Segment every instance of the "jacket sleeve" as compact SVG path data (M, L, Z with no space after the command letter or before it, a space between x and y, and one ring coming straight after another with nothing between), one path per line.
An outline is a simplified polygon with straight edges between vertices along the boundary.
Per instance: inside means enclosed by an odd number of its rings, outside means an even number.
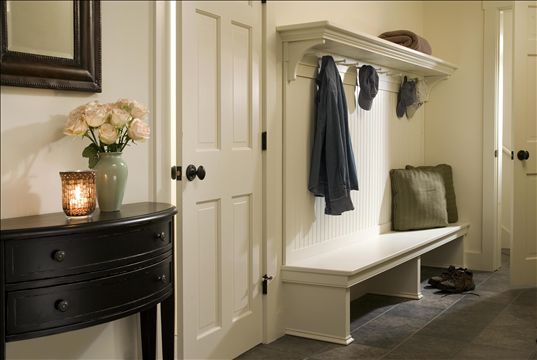
M316 196L325 196L326 179L325 150L326 124L326 114L322 111L325 107L326 97L323 95L324 87L320 87L317 94L316 114L314 124L314 136L312 149L311 153L310 170L308 185L308 189Z
M350 190L348 182L348 174L346 141L347 131L345 127L346 122L345 115L343 112L344 108L339 102L340 96L338 96L338 84L334 81L329 84L331 90L326 97L325 111L323 113L326 118L326 135L325 146L327 186L327 192L325 193L326 203L325 213L329 214L338 215L345 211L354 209L353 205L350 199Z

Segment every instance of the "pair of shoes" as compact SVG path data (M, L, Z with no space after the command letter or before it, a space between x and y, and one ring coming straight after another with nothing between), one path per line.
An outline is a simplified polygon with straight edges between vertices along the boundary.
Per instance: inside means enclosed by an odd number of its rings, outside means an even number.
M457 269L452 275L451 279L448 279L438 284L437 288L443 291L454 293L460 293L475 290L475 284L473 280L473 273L466 269Z
M440 275L431 277L428 281L430 285L440 290L453 293L459 293L473 290L475 289L475 285L473 281L473 273L465 268L456 268L453 266L449 266L446 272L444 272Z
M438 276L434 276L430 278L429 277L428 284L436 288L442 282L451 279L452 275L456 270L455 266L450 265L447 270L447 271L443 272Z

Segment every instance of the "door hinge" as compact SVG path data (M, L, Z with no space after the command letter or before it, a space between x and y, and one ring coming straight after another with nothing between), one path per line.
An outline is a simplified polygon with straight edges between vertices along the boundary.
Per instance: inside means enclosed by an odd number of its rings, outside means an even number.
M512 161L513 159L514 161L514 151L511 151L510 157Z
M266 4L267 0L261 0L262 5L263 4Z
M494 157L497 158L498 156L498 150L494 150Z
M172 180L182 181L182 167L180 166L172 166L171 169L171 176Z
M261 145L262 151L266 151L267 149L267 133L265 130L261 135Z
M269 276L266 274L264 274L262 278L262 294L265 295L268 293L268 281L272 280L273 278L273 276Z

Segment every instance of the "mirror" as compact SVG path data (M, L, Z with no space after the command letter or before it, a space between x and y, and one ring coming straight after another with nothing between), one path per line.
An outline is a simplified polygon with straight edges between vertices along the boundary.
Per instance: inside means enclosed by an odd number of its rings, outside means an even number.
M2 85L96 92L101 92L100 2L96 0L90 1L79 0L69 1L31 1L1 0L0 14L1 46L0 60Z
M73 27L74 21L73 6L73 2L69 1L18 1L8 0L6 3L6 17L8 41L7 42L7 50L40 55L44 55L63 58L74 59L74 34Z

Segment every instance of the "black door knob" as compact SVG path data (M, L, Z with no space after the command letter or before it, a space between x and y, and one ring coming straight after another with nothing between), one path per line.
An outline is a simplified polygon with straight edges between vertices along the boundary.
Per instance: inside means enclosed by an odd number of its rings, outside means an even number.
M203 166L199 166L197 170L197 175L200 180L203 180L205 177L206 176L206 172Z
M186 170L186 176L188 180L189 181L193 181L196 177L196 176L201 180L205 179L206 173L206 172L203 166L200 166L196 169L195 165L188 165L187 169Z
M171 169L171 176L172 180L181 180L181 167L179 166L172 166Z
M530 156L529 152L525 150L521 150L517 152L517 158L522 161L524 160L528 160Z

